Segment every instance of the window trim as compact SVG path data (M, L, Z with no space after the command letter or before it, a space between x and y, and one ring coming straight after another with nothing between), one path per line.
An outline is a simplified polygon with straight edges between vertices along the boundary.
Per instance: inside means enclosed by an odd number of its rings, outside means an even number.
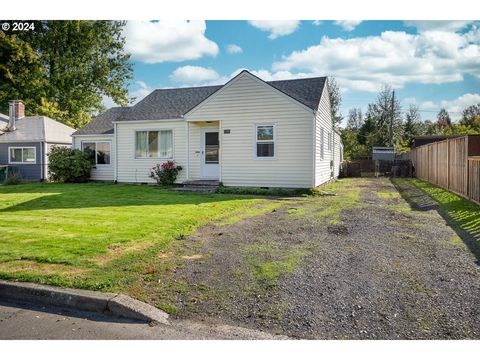
M86 143L95 143L95 162L94 167L107 167L112 166L112 141L110 140L82 140L81 143L81 150L83 153L83 144ZM98 164L97 161L97 143L109 143L110 149L110 160L109 164Z
M37 158L36 147L34 146L11 146L13 147L8 147L8 162L9 164L28 165L36 165L37 163ZM23 159L23 153L24 149L34 149L34 155L35 161L33 162L24 162ZM22 149L22 161L20 162L15 162L11 161L11 149Z
M173 128L147 128L143 129L139 128L141 129L133 129L133 159L136 160L153 160L151 159L160 160L174 160L175 158L175 129ZM172 133L172 156L170 157L137 157L136 154L136 144L137 138L136 133L139 132L155 132L166 131L171 131Z
M253 150L254 160L265 161L277 160L277 124L275 123L256 123L258 124L254 124L253 130ZM272 157L267 157L257 156L257 143L271 143L269 142L273 142L274 148L274 156ZM260 141L257 139L258 133L257 131L258 127L262 127L263 126L272 126L273 128L273 140L260 140Z
M328 140L327 149L330 151L332 151L333 147L332 148L333 139L332 132L328 132L328 138L327 142Z

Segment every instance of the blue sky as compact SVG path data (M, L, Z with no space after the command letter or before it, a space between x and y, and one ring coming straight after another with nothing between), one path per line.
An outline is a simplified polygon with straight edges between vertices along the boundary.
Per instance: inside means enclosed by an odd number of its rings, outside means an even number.
M379 88L384 84L391 84L405 109L412 103L419 105L423 119L433 119L442 106L447 108L454 119L460 117L460 111L467 106L480 102L480 22L466 21L293 21L268 20L264 21L157 21L151 22L129 21L125 29L127 49L131 53L134 64L134 79L130 87L130 95L140 99L156 88L220 84L227 81L242 69L247 69L265 80L270 80L317 76L334 76L343 91L342 114L346 115L351 107L359 107L365 110L368 103L373 101ZM113 105L107 100L106 105Z

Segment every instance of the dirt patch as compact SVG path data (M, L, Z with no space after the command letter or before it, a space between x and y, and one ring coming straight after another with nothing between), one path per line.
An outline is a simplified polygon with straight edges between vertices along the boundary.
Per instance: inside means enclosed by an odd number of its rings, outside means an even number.
M166 271L157 279L164 282L162 289L154 297L162 307L179 317L207 321L214 319L233 325L239 325L300 338L325 339L421 339L480 338L480 270L473 255L433 207L429 210L412 209L399 194L387 178L373 179L356 179L340 182L333 190L338 196L313 198L285 206L269 213L243 220L232 225L221 226L209 224L171 249L173 256L163 259ZM187 258L201 256L193 261Z
M25 260L16 260L7 262L3 263L0 263L0 271L17 272L31 272L38 273L46 275L60 274L61 275L79 275L88 272L89 270L79 268L62 264L44 263L40 263L35 261Z

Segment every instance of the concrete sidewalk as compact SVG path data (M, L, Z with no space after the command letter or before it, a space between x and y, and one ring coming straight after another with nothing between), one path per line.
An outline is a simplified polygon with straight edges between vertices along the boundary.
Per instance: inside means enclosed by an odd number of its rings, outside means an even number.
M0 301L0 339L89 339L96 340L167 339L173 340L188 339L192 340L201 339L285 339L285 337L272 335L258 331L224 325L197 323L186 321L171 321L170 325L159 324L154 327L145 322L116 318L95 312L68 310L36 305L13 303Z

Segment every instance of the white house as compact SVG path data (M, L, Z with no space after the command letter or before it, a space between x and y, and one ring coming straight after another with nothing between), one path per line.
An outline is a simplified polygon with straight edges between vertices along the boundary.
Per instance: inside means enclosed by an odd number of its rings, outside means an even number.
M156 164L172 160L183 167L177 182L189 180L217 180L228 186L307 188L315 187L338 176L343 153L340 137L335 131L332 124L327 79L323 77L266 82L245 70L224 85L214 86L156 90L132 107L110 109L73 134L73 143L76 148L96 150L96 165L91 175L93 180L105 180L133 183L143 183L154 182L149 176L149 170Z

